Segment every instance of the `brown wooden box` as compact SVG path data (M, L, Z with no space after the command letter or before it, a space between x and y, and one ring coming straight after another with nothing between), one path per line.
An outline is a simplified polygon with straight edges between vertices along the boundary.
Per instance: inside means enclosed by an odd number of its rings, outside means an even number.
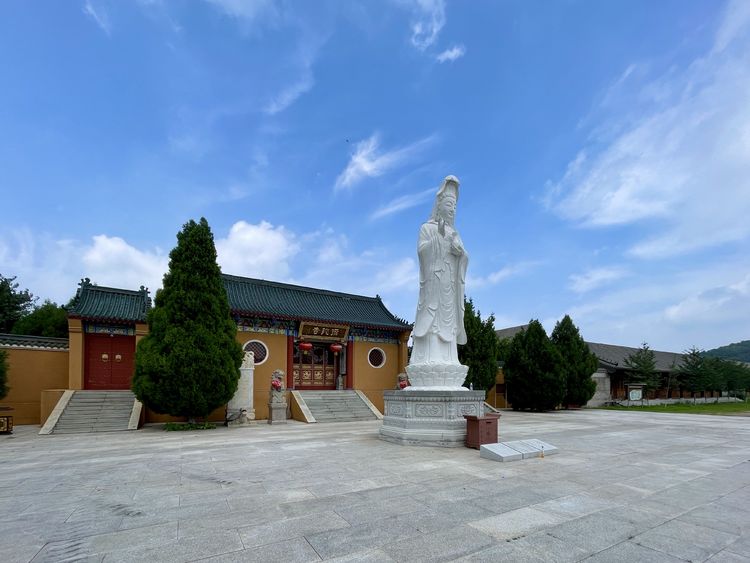
M0 433L12 433L13 429L13 417L9 415L0 415Z
M487 444L498 443L498 428L499 414L487 414L482 417L467 415L464 416L467 422L467 432L465 445L472 448L479 449L482 444Z

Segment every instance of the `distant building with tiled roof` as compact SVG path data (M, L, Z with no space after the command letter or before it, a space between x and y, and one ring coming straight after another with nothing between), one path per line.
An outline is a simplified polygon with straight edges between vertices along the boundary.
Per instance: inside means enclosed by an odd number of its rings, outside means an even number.
M625 361L630 355L636 353L639 348L592 342L586 342L590 351L595 354L599 362L599 369L591 376L597 382L597 390L595 396L588 402L589 406L598 406L610 401L624 399L626 395L626 388L628 377L628 370ZM655 369L663 375L667 375L678 368L682 364L683 354L679 353L653 350L655 363ZM496 330L496 334L499 340L511 338L528 327L527 324Z

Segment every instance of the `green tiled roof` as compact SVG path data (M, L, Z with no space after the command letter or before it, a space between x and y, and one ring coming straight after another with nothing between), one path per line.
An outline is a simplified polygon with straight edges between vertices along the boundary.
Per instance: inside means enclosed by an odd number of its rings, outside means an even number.
M269 317L281 319L297 319L314 321L335 322L360 326L399 330L411 329L411 325L388 311L379 296L371 297L342 293L257 279L234 276L224 274L223 277L232 313L243 315Z
M60 338L23 335L0 333L0 347L45 349L66 350L69 348L69 342L67 338Z
M84 278L80 283L72 306L67 309L70 317L92 320L128 322L145 322L148 312L151 307L151 300L148 294L148 290L143 287L136 291L92 285L88 278Z

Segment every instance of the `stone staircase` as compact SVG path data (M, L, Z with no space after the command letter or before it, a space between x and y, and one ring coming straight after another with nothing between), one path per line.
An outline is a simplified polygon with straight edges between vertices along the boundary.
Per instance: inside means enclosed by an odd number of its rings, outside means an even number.
M135 395L129 390L118 391L75 391L51 432L55 434L125 431L129 429L131 416L135 403Z
M307 406L316 422L320 423L333 422L343 422L376 420L378 418L368 405L355 390L332 390L330 391L298 391L299 395Z

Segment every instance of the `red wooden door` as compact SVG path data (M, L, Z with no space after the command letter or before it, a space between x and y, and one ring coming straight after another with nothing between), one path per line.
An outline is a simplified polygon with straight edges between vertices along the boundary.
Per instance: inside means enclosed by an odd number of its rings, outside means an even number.
M135 338L131 336L126 336L102 334L86 334L85 389L98 390L108 390L129 389L134 366Z

